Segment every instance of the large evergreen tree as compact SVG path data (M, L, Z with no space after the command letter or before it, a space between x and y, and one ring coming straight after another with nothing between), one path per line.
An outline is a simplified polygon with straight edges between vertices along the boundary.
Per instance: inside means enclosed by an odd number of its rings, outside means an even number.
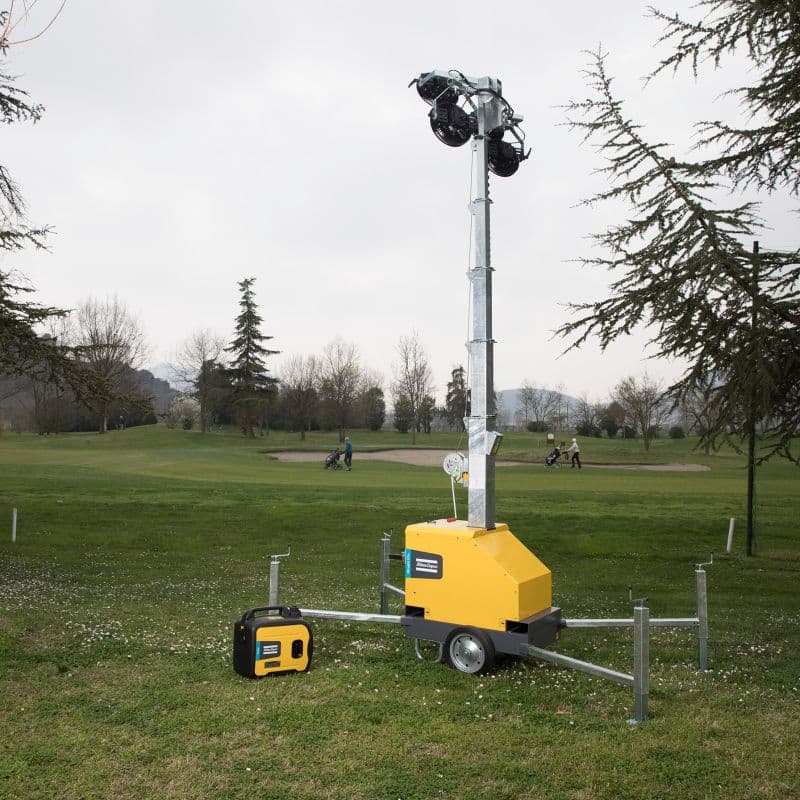
M82 361L74 359L74 350L65 342L42 333L42 325L66 317L67 311L29 301L27 297L33 290L26 278L12 269L0 270L0 375L25 376L38 383L59 390L68 383L78 400L85 400L108 388L102 382L98 382ZM44 249L48 227L30 227L25 215L25 204L20 190L5 165L0 164L0 260L6 261L7 255L29 247ZM6 125L23 122L36 123L41 117L44 107L30 102L28 93L15 85L15 77L6 71L5 60L10 45L7 38L9 11L0 11L0 122Z
M66 312L26 301L25 295L32 291L25 278L10 271L0 271L0 373L23 374L39 373L44 368L57 369L61 367L64 355L60 347L54 347L52 339L42 337L34 330L37 325ZM25 216L25 204L19 188L4 165L0 165L0 254L15 252L27 247L44 248L47 228L29 228ZM6 125L22 122L36 123L42 115L43 107L30 102L26 92L14 85L15 77L7 73L4 65L9 43L4 35L9 12L0 11L0 121Z
M568 106L570 123L605 155L608 188L585 201L586 205L624 201L630 209L624 220L593 236L603 253L582 262L611 270L617 276L606 299L572 305L575 316L559 330L576 347L595 334L603 347L640 324L648 325L659 356L685 359L689 368L667 392L677 405L710 386L708 419L714 424L702 431L703 441L712 443L732 432L752 441L757 420L772 434L762 455L777 453L798 460L790 449L800 423L800 252L765 251L753 240L765 230L756 205L734 196L745 188L771 193L781 190L796 198L800 184L800 12L796 1L700 0L698 7L709 12L701 22L689 22L654 11L653 15L668 25L663 40L675 43L673 53L657 65L653 75L688 61L696 69L705 58L719 65L726 54L742 49L752 62L753 85L732 89L741 99L748 120L739 126L718 121L699 122L701 140L694 160L677 159L668 144L648 142L639 126L624 114L622 102L615 96L603 52L595 54L586 72L593 96ZM733 199L722 209L710 199L728 190Z
M399 393L395 393L393 399L393 418L394 426L399 433L404 434L413 428L414 424L414 416L412 404L406 395Z
M225 350L233 355L228 371L233 387L233 401L239 426L245 436L254 437L254 425L263 419L270 400L275 393L276 379L268 375L265 358L280 351L266 349L261 343L274 337L262 335L260 328L263 321L258 312L253 290L254 278L246 278L237 285L241 293L240 312L236 319L234 340Z

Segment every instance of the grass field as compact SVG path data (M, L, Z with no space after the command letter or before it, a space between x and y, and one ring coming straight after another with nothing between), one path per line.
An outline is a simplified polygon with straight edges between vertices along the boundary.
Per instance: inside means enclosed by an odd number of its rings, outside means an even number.
M693 631L654 629L651 640L650 721L629 727L633 696L625 687L531 661L508 661L487 676L473 677L418 659L399 627L314 620L315 654L310 673L255 681L240 678L231 668L232 623L244 609L266 602L269 553L293 551L282 570L282 601L308 607L378 611L378 543L383 531L394 530L394 551L401 549L404 525L451 514L450 485L442 470L358 459L359 449L408 446L408 436L356 433L353 473L324 471L321 463L279 463L267 451L300 446L323 453L335 443L330 434L315 434L306 442L277 433L249 442L233 434L169 431L159 426L112 433L0 437L0 798L260 798L415 799L480 795L489 798L790 798L800 796L800 534L798 468L776 461L758 469L757 557L743 556L745 477L743 458L731 452L704 457L686 441L657 440L646 455L638 442L581 441L586 463L706 463L710 472L644 472L622 469L544 470L545 445L532 434L508 435L500 457L531 461L530 465L497 470L497 515L553 570L554 600L568 616L629 616L628 586L647 597L652 616L694 615L694 564L724 550L730 516L738 518L733 555L717 557L708 574L712 673L696 674L696 641ZM630 673L631 631L566 631L556 647L563 652ZM457 435L419 436L419 446L456 448ZM11 508L19 509L17 543L10 543Z

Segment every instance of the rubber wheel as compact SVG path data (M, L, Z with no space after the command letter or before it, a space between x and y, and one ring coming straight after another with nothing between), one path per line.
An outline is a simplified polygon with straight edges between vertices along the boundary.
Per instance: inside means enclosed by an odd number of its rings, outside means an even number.
M445 649L447 663L457 671L470 674L481 674L491 669L495 662L496 651L490 637L482 631L474 628L458 628L451 633L446 640Z

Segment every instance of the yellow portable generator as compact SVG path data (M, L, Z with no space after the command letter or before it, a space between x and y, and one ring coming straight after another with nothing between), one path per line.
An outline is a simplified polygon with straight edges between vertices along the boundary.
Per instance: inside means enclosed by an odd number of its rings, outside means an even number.
M268 606L248 609L234 625L233 665L236 672L247 677L259 678L271 674L291 672L304 672L309 669L313 650L313 635L308 625L303 619L297 607Z

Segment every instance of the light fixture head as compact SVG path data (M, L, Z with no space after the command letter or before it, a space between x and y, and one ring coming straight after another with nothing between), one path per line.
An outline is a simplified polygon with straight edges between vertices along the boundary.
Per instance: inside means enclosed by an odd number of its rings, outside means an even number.
M478 113L482 114L481 129L486 132L488 148L488 167L491 172L502 177L509 177L517 171L521 162L529 157L530 151L525 152L524 135L519 125L523 117L515 112L502 95L502 85L498 79L490 77L472 78L455 69L447 72L435 70L422 73L408 85L416 84L418 94L431 108L429 114L431 129L441 142L452 147L460 147L479 133L478 124ZM516 142L502 140L507 131Z
M450 102L439 99L434 104L429 114L431 127L437 138L448 146L457 147L461 146L469 140L474 132L472 122L468 113L454 102Z
M458 100L458 91L451 84L452 82L447 77L430 72L426 73L422 73L416 81L417 89L418 93L423 100L431 106L438 100L454 103Z
M515 173L524 157L520 150L512 144L501 139L490 138L488 145L488 167L491 172L501 177L509 177Z

